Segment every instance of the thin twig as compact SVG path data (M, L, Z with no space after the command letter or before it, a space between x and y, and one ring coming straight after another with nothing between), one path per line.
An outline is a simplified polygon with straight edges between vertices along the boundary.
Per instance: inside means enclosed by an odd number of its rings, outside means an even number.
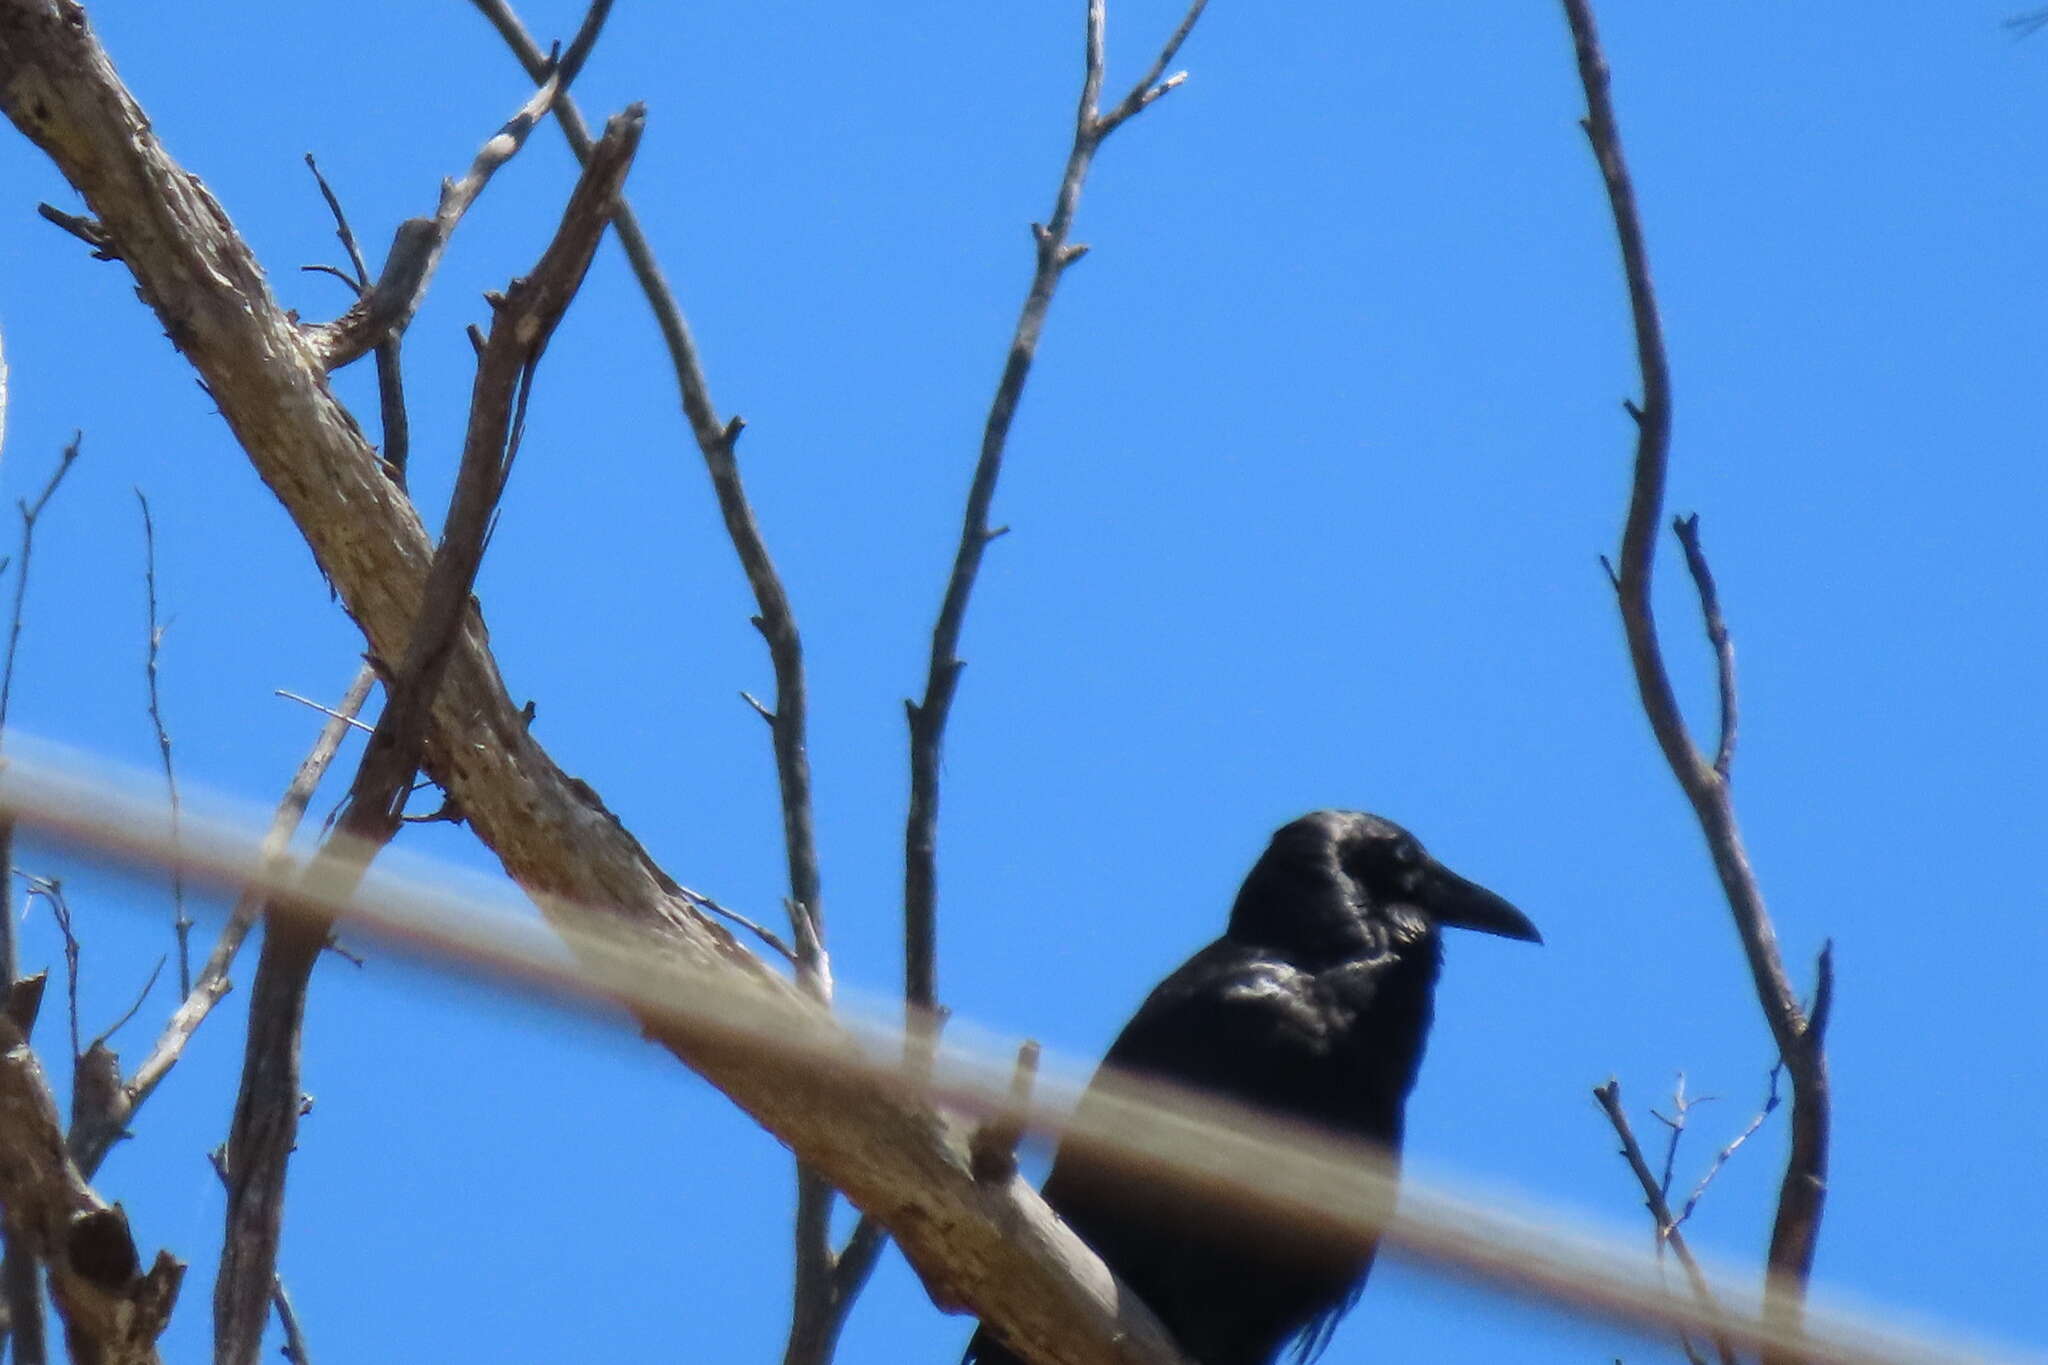
M153 726L163 768L174 833L179 819L180 803L172 755L172 744L162 713L159 683L159 658L164 629L159 623L153 518L144 492L138 487L134 490L141 508L145 546L145 578L147 609L147 637L145 663L149 715ZM180 994L185 997L191 993L190 932L193 922L185 901L182 874L173 868L174 924Z
M1642 405L1631 409L1638 431L1635 467L1618 573L1620 607L1641 702L1664 757L1694 809L1743 946L1762 1011L1792 1082L1792 1140L1771 1237L1765 1307L1789 1338L1799 1329L1825 1202L1831 1105L1822 1036L1802 1010L1779 953L1775 932L1742 842L1727 779L1695 746L1678 705L1661 650L1650 597L1655 545L1664 502L1672 421L1669 369L1640 218L1610 98L1609 75L1588 0L1563 0L1589 111L1583 125L1599 166L1613 215L1629 296L1643 389ZM1823 980L1815 995L1832 994L1831 961L1824 953ZM1796 1357L1772 1354L1765 1365L1787 1365ZM1732 745L1733 726L1724 727L1724 745Z
M687 887L679 886L675 890L686 900L707 912L723 918L748 930L779 955L794 965L798 956L783 939L755 920L739 912L732 910L711 897Z
M1742 1132L1721 1148L1673 1221L1674 1228L1683 1224L1692 1216L1709 1186L1738 1149L1754 1135L1780 1104L1779 1078L1783 1068L1782 1062L1770 1068L1768 1095L1759 1110Z
M367 291L371 285L366 262L359 248L357 241L337 196L320 170L312 153L304 154L304 160L335 222L337 236L350 262L353 272L353 283L358 293ZM329 272L348 279L332 267L325 267ZM317 267L302 267L309 270Z
M107 1042L136 1015L152 990L166 964L167 958L160 955L141 988L127 1010L96 1037L90 1046L101 1046Z
M80 1033L78 986L81 949L73 928L70 910L60 878L47 878L22 872L30 898L40 898L48 904L62 940L66 969L67 1003L71 1057L74 1062L83 1054Z
M1592 1092L1622 1144L1621 1153L1638 1180L1655 1225L1655 1242L1660 1254L1667 1245L1679 1261L1697 1298L1714 1312L1720 1312L1718 1300L1714 1297L1704 1274L1678 1230L1678 1220L1673 1217L1666 1198L1666 1182L1660 1182L1648 1166L1622 1106L1618 1081L1612 1079ZM1726 1338L1717 1334L1716 1342L1721 1365L1737 1365L1733 1347ZM1679 1333L1683 1351L1694 1365L1703 1364L1688 1334Z
M321 713L349 728L370 734L374 727L358 719L354 710L330 708L318 702L286 689L273 689L274 696L297 702ZM369 673L374 681L374 669Z
M380 453L395 482L404 488L409 451L409 421L404 395L401 354L403 329L392 329L376 344L374 354L378 380L382 442ZM340 201L309 151L304 159L335 222L337 235L351 263L354 279L331 267L307 266L302 269L326 271L350 285L359 300L373 288L367 267Z
M995 535L988 521L1011 429L1056 288L1067 270L1087 249L1069 240L1083 186L1099 146L1117 127L1179 83L1179 78L1158 80L1204 9L1206 0L1195 0L1145 76L1107 116L1098 112L1105 67L1104 0L1087 0L1084 78L1076 112L1073 140L1047 222L1033 225L1035 267L988 414L967 499L959 542L933 630L923 700L906 704L910 735L911 792L905 828L905 1003L913 1037L931 1037L938 1000L936 975L937 839L943 740L964 662L957 655L966 612L985 550Z
M17 503L22 521L20 549L15 559L16 582L12 614L4 668L0 673L0 731L6 727L19 646L24 624L23 612L36 522L80 453L82 433L74 433L72 440L66 445L52 474L33 504L23 501Z
M1672 526L1681 545L1700 602L1704 627L1716 659L1719 712L1719 737L1713 767L1724 786L1730 779L1739 718L1733 644L1721 611L1716 584L1700 542L1698 514L1675 518Z
M306 893L324 900L351 892L377 853L396 835L423 752L435 696L466 620L489 526L517 452L519 425L536 363L585 277L645 124L638 107L611 121L603 143L573 190L556 235L530 274L513 281L497 304L474 384L464 449L440 544L434 555L404 658L386 683L387 700L351 785L343 814L306 873ZM229 1194L223 1255L214 1294L217 1365L255 1365L276 1264L286 1169L295 1144L299 1115L299 1042L311 969L328 937L325 924L273 908L266 915L266 933L254 987L241 1082L228 1144Z
M1660 1192L1668 1199L1673 1180L1676 1154L1689 1117L1690 1107L1704 1101L1688 1099L1685 1094L1685 1074L1679 1072L1674 1088L1672 1116L1666 1117L1653 1108L1651 1113L1668 1127L1669 1133L1659 1184Z
M0 742L4 742L4 734L16 662L25 621L25 603L35 523L79 453L81 434L75 433L34 505L20 503L22 522L20 549L12 561L16 577L4 669L0 674ZM19 974L19 954L15 921L11 909L13 822L0 817L0 990L10 986ZM4 361L0 361L0 382L4 382Z

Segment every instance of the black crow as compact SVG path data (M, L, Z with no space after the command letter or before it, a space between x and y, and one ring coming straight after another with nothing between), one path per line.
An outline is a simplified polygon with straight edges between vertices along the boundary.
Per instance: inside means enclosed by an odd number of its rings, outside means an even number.
M1454 926L1540 943L1536 927L1507 901L1443 868L1405 829L1371 814L1323 809L1279 829L1238 893L1225 934L1195 955L1155 989L1109 1050L1103 1065L1208 1092L1399 1152L1405 1105L1423 1054L1442 955L1439 926ZM1303 1362L1318 1354L1362 1288L1375 1251L1370 1243L1288 1233L1236 1206L1205 1201L1185 1186L1061 1154L1043 1189L1045 1200L1143 1300L1198 1365L1269 1365L1291 1340ZM970 1342L966 1359L979 1365L1023 1365L985 1326Z

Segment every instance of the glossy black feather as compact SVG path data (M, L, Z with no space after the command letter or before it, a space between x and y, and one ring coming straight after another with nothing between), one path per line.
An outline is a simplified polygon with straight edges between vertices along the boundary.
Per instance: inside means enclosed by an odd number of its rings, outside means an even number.
M1423 1054L1441 960L1440 923L1537 940L1533 926L1507 903L1442 868L1398 825L1359 812L1317 811L1280 829L1240 890L1225 934L1195 955L1156 988L1110 1048L1104 1067L1149 1075L1375 1143L1398 1154L1405 1106ZM1375 1250L1370 1244L1300 1234L1174 1184L1061 1156L1044 1186L1045 1199L1157 1315L1198 1365L1269 1365L1292 1340L1305 1360L1315 1355L1362 1288ZM966 1359L983 1365L1023 1365L986 1327L971 1341Z

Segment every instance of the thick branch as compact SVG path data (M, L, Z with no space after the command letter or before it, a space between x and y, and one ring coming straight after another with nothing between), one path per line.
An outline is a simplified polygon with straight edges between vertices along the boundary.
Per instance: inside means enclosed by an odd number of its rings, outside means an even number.
M1732 653L1697 543L1689 548L1721 671L1723 725L1719 763L1708 763L1694 744L1675 697L1657 635L1651 592L1655 547L1664 501L1672 422L1669 371L1643 231L1609 93L1609 76L1588 0L1563 0L1589 111L1584 126L1600 168L1615 222L1634 324L1644 399L1632 410L1639 430L1634 475L1616 585L1634 674L1652 730L1701 827L1747 958L1760 1005L1793 1085L1792 1146L1771 1238L1767 1305L1789 1327L1797 1324L1812 1266L1825 1197L1830 1101L1821 1030L1810 1025L1786 972L1763 897L1740 837L1726 771L1734 739ZM1822 987L1831 991L1831 974L1823 957Z

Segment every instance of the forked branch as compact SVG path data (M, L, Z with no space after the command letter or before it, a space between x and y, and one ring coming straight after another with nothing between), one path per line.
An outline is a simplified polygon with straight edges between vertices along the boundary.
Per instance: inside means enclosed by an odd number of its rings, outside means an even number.
M308 337L325 368L336 369L351 363L409 325L457 224L482 192L494 173L522 149L529 134L580 72L610 11L611 0L593 0L577 35L558 61L550 62L534 95L480 148L463 178L443 183L435 214L401 222L376 283L360 296L357 303L333 323L309 329Z
M1638 432L1632 489L1615 584L1639 695L1659 746L1696 815L1741 939L1760 1005L1792 1085L1792 1143L1771 1237L1765 1307L1780 1325L1795 1330L1803 1310L1826 1193L1830 1100L1824 1049L1825 1022L1833 988L1831 952L1824 949L1819 959L1814 1012L1804 1012L1784 966L1761 890L1742 843L1730 790L1736 716L1732 649L1692 518L1679 526L1716 654L1721 698L1721 733L1715 760L1709 761L1694 743L1675 696L1659 642L1651 594L1656 539L1663 513L1672 425L1670 374L1642 225L1612 105L1607 67L1588 0L1563 0L1587 104L1584 126L1605 184L1627 284L1643 390L1641 406L1629 405Z

